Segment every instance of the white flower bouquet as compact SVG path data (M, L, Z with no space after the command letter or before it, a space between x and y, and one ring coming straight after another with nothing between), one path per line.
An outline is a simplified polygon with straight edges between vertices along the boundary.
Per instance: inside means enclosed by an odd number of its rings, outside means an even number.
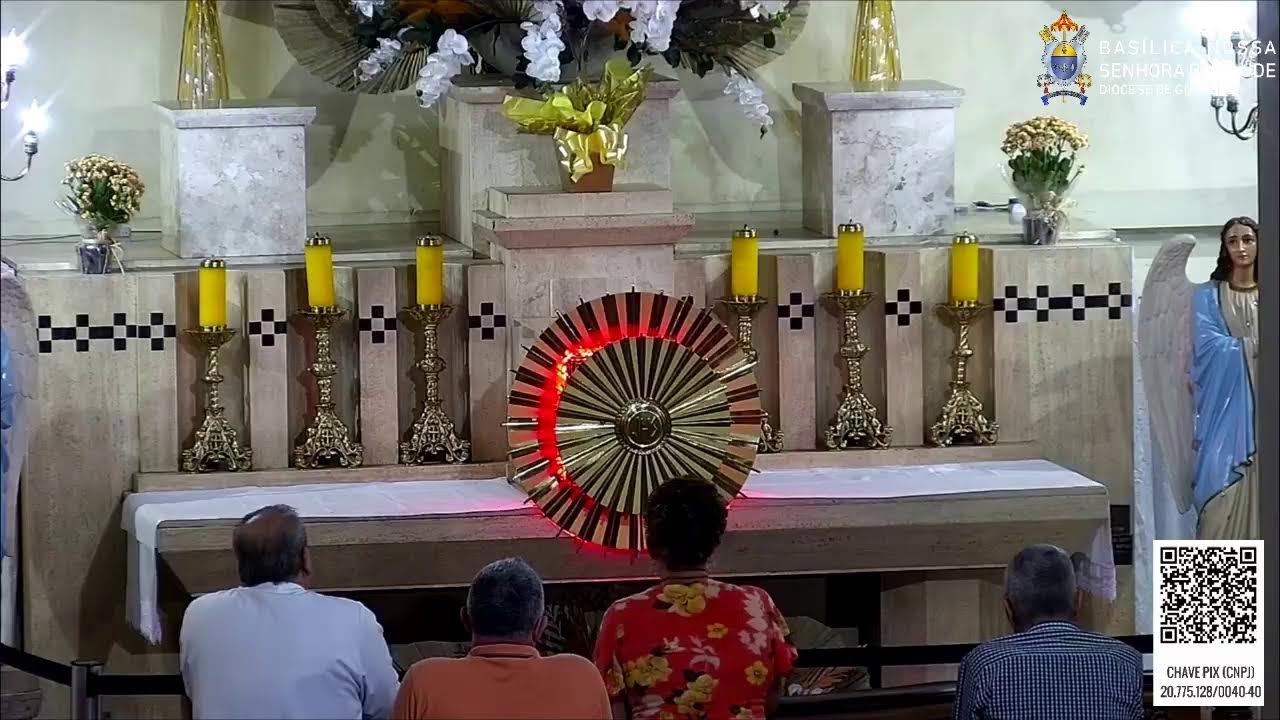
M356 71L360 82L375 78L409 48L426 48L430 53L416 84L420 103L428 108L448 91L454 77L470 64L511 78L518 89L533 86L543 92L581 75L598 75L609 57L622 53L634 68L648 55L660 55L673 67L685 67L701 76L718 67L726 76L726 94L735 97L740 108L764 130L772 124L761 90L749 77L750 70L786 49L778 44L778 34L802 0L350 0L350 12L355 18L356 38L369 52ZM792 23L783 37L790 37L798 26Z
M1054 116L1040 116L1027 121L1012 124L1007 130L1001 149L1008 157L1006 175L1012 187L1022 200L1029 213L1042 213L1060 222L1065 209L1068 194L1085 167L1078 162L1078 153L1088 147L1088 140L1084 133L1070 122Z
M145 186L135 169L124 163L103 155L91 154L65 164L66 175L62 183L70 189L59 205L96 231L101 232L126 223L139 211Z

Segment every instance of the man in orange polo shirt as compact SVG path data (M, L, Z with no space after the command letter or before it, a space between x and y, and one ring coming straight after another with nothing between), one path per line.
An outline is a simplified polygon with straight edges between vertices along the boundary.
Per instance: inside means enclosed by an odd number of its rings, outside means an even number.
M472 582L462 620L472 632L472 649L465 659L432 658L416 662L404 677L391 716L396 720L605 720L612 718L610 701L599 673L589 659L569 654L541 657L535 645L546 626L542 578L522 559L499 560L483 568Z

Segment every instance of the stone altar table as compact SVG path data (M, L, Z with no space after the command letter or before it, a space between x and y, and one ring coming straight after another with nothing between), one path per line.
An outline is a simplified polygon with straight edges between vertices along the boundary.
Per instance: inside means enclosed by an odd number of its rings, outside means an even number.
M307 520L317 589L334 590L465 586L485 562L516 554L532 562L550 583L654 578L649 559L593 550L563 533L502 478L337 484L132 493L126 498L121 520L131 539L130 615L157 641L161 624L156 614L156 554L191 595L236 585L235 568L230 549L232 527L241 516L272 502L294 505ZM1108 500L1104 486L1044 459L970 463L764 471L751 477L730 510L728 530L711 572L724 577L914 571L938 568L1002 568L1019 548L1034 542L1046 542L1092 554L1110 553ZM925 621L916 605L884 603L885 625L906 628ZM929 624L968 623L969 618L932 618Z

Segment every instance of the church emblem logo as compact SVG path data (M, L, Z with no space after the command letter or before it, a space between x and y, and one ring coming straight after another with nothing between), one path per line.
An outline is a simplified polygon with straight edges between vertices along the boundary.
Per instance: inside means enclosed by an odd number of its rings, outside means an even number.
M1065 9L1053 24L1044 26L1038 35L1045 44L1041 60L1045 72L1037 77L1037 83L1043 90L1042 103L1047 106L1052 98L1061 97L1064 103L1067 97L1077 98L1081 106L1087 102L1086 91L1092 84L1091 76L1084 72L1087 59L1084 44L1088 37L1087 28L1072 21Z

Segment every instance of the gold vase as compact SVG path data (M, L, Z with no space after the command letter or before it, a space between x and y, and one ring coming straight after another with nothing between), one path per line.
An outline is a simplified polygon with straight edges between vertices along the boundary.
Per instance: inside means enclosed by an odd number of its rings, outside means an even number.
M227 73L216 0L187 0L177 86L177 99L182 105L196 108L213 107L229 98Z
M900 81L902 77L895 18L892 0L859 0L850 70L850 81L855 82L879 82Z

